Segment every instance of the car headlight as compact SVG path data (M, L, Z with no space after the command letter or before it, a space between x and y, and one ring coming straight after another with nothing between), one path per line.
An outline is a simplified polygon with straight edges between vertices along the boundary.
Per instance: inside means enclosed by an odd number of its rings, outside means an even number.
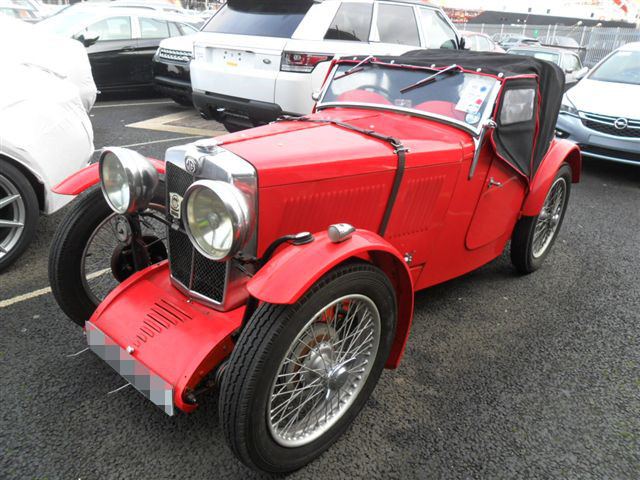
M112 147L104 149L99 162L99 171L103 195L112 209L118 214L132 213L145 209L151 201L159 181L157 170L145 157L134 151L117 147Z
M569 99L566 93L563 97L562 102L560 108L560 112L578 116L577 115L579 114L578 110L575 106Z
M201 180L192 184L186 191L182 205L182 215L188 236L198 251L207 258L218 261L224 260L234 255L245 243L248 237L250 221L250 212L246 198L238 188L226 182L210 180Z

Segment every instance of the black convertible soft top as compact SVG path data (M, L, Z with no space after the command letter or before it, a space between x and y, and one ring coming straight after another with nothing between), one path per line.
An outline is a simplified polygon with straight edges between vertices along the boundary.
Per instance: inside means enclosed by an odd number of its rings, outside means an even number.
M498 118L498 127L492 136L498 153L515 168L528 178L533 178L554 137L556 123L564 90L565 80L563 71L554 64L531 57L496 53L438 49L440 50L414 50L400 56L388 57L378 56L376 60L425 67L446 67L454 63L468 70L480 69L484 73L502 77L506 80L501 97L504 97L504 90L511 88L522 88L527 85L538 90L537 100L538 106L536 114L529 124L510 126L501 126ZM535 80L526 77L535 75Z

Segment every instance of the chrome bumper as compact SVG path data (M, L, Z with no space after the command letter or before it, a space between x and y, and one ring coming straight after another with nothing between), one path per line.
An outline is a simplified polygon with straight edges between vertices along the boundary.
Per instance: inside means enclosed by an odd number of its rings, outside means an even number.
M90 349L123 377L133 386L167 414L173 416L175 412L173 400L173 386L134 358L91 322L87 321L85 325L86 337Z

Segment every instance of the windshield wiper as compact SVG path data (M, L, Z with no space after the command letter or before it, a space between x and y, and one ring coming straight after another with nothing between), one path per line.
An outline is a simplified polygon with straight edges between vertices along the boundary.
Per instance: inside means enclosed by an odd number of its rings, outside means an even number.
M375 60L375 56L369 55L361 61L351 68L343 73L334 77L334 81L342 78L362 70L365 65Z
M400 89L400 93L404 93L427 84L435 80L439 76L445 73L459 73L463 70L461 67L455 64L453 64L415 83Z

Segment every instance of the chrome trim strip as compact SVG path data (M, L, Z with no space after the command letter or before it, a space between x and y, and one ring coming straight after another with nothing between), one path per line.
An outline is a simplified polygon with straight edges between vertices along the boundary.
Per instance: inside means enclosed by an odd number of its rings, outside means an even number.
M172 417L175 413L173 398L173 386L136 359L90 321L86 321L85 327L87 342L92 351L116 371L141 393L168 415Z
M584 157L589 157L594 158L611 161L624 164L633 165L637 166L640 165L640 161L637 162L635 161L609 156L593 153L586 151L581 150L581 155Z

